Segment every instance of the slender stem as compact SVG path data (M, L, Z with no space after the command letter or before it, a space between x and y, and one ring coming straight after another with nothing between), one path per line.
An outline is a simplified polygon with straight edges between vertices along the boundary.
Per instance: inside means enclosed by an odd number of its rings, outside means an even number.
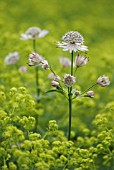
M82 95L92 88L96 85L98 84L96 83L94 84L87 89L82 93L80 94Z
M73 75L73 52L72 50L71 57L71 75Z
M79 67L76 67L74 72L74 76L75 75L78 68Z
M40 94L39 81L39 69L37 65L35 68L35 72L36 86L36 96L37 102L41 101L39 99ZM37 40L33 39L33 49L35 53L36 51L36 41Z
M71 127L72 121L71 123L72 113L72 87L68 87L68 94L69 108L69 125L68 136L68 140L70 140L71 136ZM72 50L71 57L71 75L73 75L73 52Z
M69 127L68 136L68 140L70 140L71 134L71 124L72 110L72 96L70 90L70 88L68 88L69 94L68 93L69 101Z

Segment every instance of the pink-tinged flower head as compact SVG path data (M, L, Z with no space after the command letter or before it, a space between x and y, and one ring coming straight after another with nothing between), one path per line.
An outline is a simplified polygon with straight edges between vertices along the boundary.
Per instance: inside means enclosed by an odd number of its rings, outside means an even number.
M47 60L42 60L41 64L42 68L46 70L47 69L49 69L49 65Z
M53 80L51 83L51 86L56 87L59 85L59 82Z
M27 71L27 67L25 66L21 66L19 69L20 72L26 73Z
M102 76L100 76L97 80L97 84L103 87L108 86L110 83L110 81L108 77L104 75Z
M6 65L11 65L16 64L20 57L18 52L16 51L12 53L10 53L5 57L4 61Z
M60 64L64 66L62 67L69 67L71 64L71 62L69 58L64 57L60 57Z
M76 82L76 78L73 76L69 74L66 74L64 77L63 82L64 80L64 84L68 87L70 87Z
M28 65L31 66L36 66L40 64L43 59L40 55L34 52L33 51L30 55L29 53L29 61Z
M85 94L87 94L87 96L93 98L94 96L94 91L89 91Z
M60 81L61 80L60 76L56 75L54 75L54 80L56 81Z
M32 27L28 28L26 32L23 34L21 34L21 38L22 40L26 40L33 39L42 38L46 35L48 34L48 30L41 30L40 28L36 27Z
M77 55L75 61L75 65L76 67L80 67L86 65L88 63L89 59L85 56Z
M84 41L84 39L82 35L78 32L74 31L71 31L67 33L62 37L63 42L61 43L59 42L57 43L58 47L63 48L63 51L69 51L71 54L73 50L75 52L78 51L88 51L88 47L83 45Z

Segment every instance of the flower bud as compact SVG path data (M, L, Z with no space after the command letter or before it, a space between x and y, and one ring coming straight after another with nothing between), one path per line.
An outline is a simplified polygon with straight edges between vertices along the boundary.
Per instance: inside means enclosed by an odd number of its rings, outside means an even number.
M88 91L87 94L87 96L93 98L94 96L94 91Z
M60 81L61 79L58 75L54 75L54 80L56 81Z
M78 68L79 67L83 66L87 64L89 60L86 56L77 55L76 57L75 64Z
M60 84L58 82L53 80L51 83L51 86L56 87Z
M75 89L72 90L72 95L73 93L76 97L80 95L81 93L81 92Z
M46 70L47 69L49 69L49 65L47 60L43 60L41 64L42 68Z
M26 73L27 71L27 67L25 66L21 66L19 69L20 72Z

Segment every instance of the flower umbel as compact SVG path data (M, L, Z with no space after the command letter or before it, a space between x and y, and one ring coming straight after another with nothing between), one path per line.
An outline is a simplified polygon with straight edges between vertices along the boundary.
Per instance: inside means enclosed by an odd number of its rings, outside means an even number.
M84 39L82 35L78 32L74 31L71 31L67 33L62 37L63 42L61 43L59 42L57 43L58 47L63 48L63 51L69 51L71 54L73 50L75 52L78 51L88 51L88 47L83 45L84 41Z
M23 34L21 34L21 38L22 40L26 40L33 39L42 38L46 35L48 34L48 30L41 30L40 28L36 27L32 27L28 28L26 32Z
M76 78L73 76L69 74L67 74L64 76L64 80L63 80L65 85L68 87L70 87L76 82Z
M16 64L20 57L18 52L16 51L12 53L10 53L6 56L4 61L6 65L11 65Z
M97 84L103 87L108 86L110 83L110 81L108 77L104 75L102 76L100 76L97 80Z
M80 67L86 65L88 63L89 59L85 56L77 55L75 61L75 65L76 67Z

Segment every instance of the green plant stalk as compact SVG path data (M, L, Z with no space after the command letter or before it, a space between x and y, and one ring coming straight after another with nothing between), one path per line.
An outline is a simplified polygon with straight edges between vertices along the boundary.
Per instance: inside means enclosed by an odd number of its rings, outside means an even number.
M37 65L35 68L35 73L36 87L36 99L38 103L40 100L39 98L40 94L39 81L39 69ZM37 40L33 39L33 49L35 53L36 51L36 41Z
M69 125L68 136L68 140L70 140L71 136L71 128L72 120L71 122L72 114L72 92L71 94L72 90L72 87L68 87L68 94L69 108ZM73 75L73 52L72 50L71 57L71 75Z

